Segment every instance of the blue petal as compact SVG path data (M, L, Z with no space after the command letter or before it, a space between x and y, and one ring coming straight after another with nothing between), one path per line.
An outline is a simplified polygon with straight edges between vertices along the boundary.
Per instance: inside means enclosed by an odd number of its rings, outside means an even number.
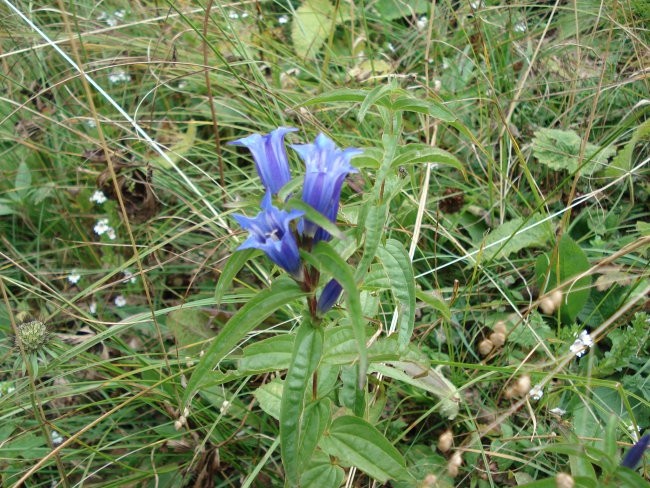
M620 465L634 470L641 460L650 442L650 434L646 434L636 443L630 449L625 456Z
M337 301L342 291L342 287L338 281L333 279L327 283L322 292L318 300L317 306L317 310L319 314L323 314L329 310Z

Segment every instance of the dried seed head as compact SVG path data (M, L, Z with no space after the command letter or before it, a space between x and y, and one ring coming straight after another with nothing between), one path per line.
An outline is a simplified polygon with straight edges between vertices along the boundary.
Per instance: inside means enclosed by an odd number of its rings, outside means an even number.
M436 475L430 473L426 475L426 476L419 487L420 488L434 488L439 485L438 484L438 479Z
M554 301L549 297L545 297L540 301L539 306L540 309L544 314L549 315L553 314L553 313L556 309L557 308Z
M459 468L462 464L462 456L460 451L456 451L451 457L448 462L447 469L449 476L454 477L458 476Z
M514 386L514 393L518 396L522 397L528 394L531 388L531 379L529 375L522 375L517 381Z
M445 431L439 437L437 446L440 451L444 453L448 452L451 448L453 444L453 435L450 429Z
M478 348L480 354L485 357L486 356L493 350L494 346L493 342L489 339L485 339L479 343Z
M506 336L502 333L498 332L494 332L489 336L489 340L493 343L495 347L500 347L504 345L506 340Z
M555 290L548 296L555 306L556 309L562 305L562 301L563 295L561 290Z
M560 473L557 474L555 479L557 488L572 488L575 486L575 482L572 476L566 473Z
M42 349L45 344L50 341L50 335L44 323L40 321L36 320L35 321L27 322L19 325L17 331L16 344L19 348L19 342L27 354L31 354L37 352Z
M498 333L505 335L507 332L507 328L505 322L504 322L500 320L495 323L493 327L493 332Z

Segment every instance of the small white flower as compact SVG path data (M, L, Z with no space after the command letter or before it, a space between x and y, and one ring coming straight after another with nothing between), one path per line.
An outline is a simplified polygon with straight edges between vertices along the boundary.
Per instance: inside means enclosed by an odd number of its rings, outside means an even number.
M396 49L393 44L389 42L387 45L388 50L394 53L396 50Z
M186 88L187 86L187 81L183 80L182 80L178 83L177 88L181 90L182 90Z
M63 437L56 431L52 431L51 434L51 440L53 445L56 446L62 443L63 441Z
M236 12L232 10L229 13L229 18L235 20L235 19L239 19L239 14Z
M108 77L109 82L113 84L129 82L132 76L122 69L114 69Z
M117 295L114 300L114 304L118 307L124 307L127 303L126 298L122 295Z
M483 1L472 1L471 3L470 1L470 6L471 6L473 10L477 10L480 8L484 7L484 5Z
M108 219L101 219L99 220L98 220L94 227L94 232L98 235L102 235L112 228L108 225Z
M100 190L96 190L89 199L89 201L94 202L100 205L106 202L107 198L104 193Z
M523 33L524 32L527 30L527 26L525 22L522 21L515 24L513 28L515 32Z
M536 401L540 400L543 395L543 390L541 386L540 385L536 385L529 391L529 396L534 400Z
M120 9L114 13L114 16L120 19L123 19L125 15L125 11L124 9Z
M248 17L250 15L246 12L245 12L241 14L241 18L243 19Z
M428 24L428 19L426 16L422 16L417 20L416 25L418 29L418 30L422 30L426 28Z
M136 276L128 269L123 270L124 279L121 281L124 283L130 282L131 283L135 283L137 280Z
M578 357L582 357L585 353L587 349L593 345L593 340L590 335L586 330L580 332L577 338L574 342L570 347L570 351Z
M224 400L220 408L220 412L222 415L226 413L230 407L231 406L231 402Z
M89 306L89 310L90 314L95 315L97 311L97 304L94 300L90 302Z
M111 241L116 239L116 234L114 229L113 228L109 228L107 231L107 235Z
M72 284L77 284L81 277L80 274L77 273L75 269L69 276L68 274L67 280Z
M286 15L281 15L278 19L278 23L282 25L288 23L289 21L289 17Z
M96 128L96 123L95 119L88 118L90 119L86 119L85 124L87 127L92 128Z
M558 407L556 407L548 411L551 413L560 416L562 416L566 414L566 410L563 409Z

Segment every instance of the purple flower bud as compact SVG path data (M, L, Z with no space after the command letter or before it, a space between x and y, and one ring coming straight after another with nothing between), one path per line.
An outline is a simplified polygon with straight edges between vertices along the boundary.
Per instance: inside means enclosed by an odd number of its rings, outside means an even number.
M254 219L241 215L234 214L233 218L238 222L240 226L249 232L249 237L237 249L255 248L264 251L273 262L288 272L297 280L302 281L302 270L297 242L294 235L289 226L290 221L302 216L303 212L295 210L288 212L279 209L271 204L271 192L267 191L261 203L262 210Z
M299 155L304 162L306 167L302 197L303 201L308 204L331 221L335 223L343 182L348 174L359 172L349 163L352 157L363 152L359 149L351 148L340 150L333 141L321 133L316 138L314 144L295 145L291 146ZM299 224L298 230L304 236L313 238L315 242L330 239L331 235L314 223L304 219Z
M297 130L298 129L287 127L280 127L266 135L255 134L230 142L231 145L242 146L247 147L252 153L256 168L264 186L268 190L275 196L285 184L289 182L291 178L288 160L284 143L284 138L286 134Z
M332 278L325 286L322 291L317 303L317 312L321 315L328 311L337 301L340 296L342 291L342 287L338 281Z
M641 460L650 442L650 434L646 434L636 443L632 446L625 456L620 465L634 470Z

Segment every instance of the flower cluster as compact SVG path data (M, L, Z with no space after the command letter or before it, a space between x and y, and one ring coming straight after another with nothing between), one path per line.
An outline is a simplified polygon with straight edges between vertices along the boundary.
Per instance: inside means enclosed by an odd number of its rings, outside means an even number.
M580 357L585 354L586 350L593 345L593 340L587 330L582 330L574 342L570 347L570 351L578 357Z
M320 226L305 217L304 212L296 210L284 211L273 205L272 198L292 179L284 141L285 135L298 129L281 127L266 135L254 134L230 143L250 149L256 168L266 192L261 204L261 211L254 219L239 214L233 216L240 226L249 232L249 236L239 249L255 248L264 251L273 262L291 274L294 279L302 282L305 276L299 253L300 245L308 247L320 241L328 241L332 236ZM342 187L347 174L359 172L349 163L352 157L362 152L354 148L341 149L324 134L319 134L313 143L291 146L305 164L305 173L302 194L302 200L334 224L336 220ZM317 306L317 311L322 314L335 304L342 291L341 285L335 280L331 280L324 288Z

